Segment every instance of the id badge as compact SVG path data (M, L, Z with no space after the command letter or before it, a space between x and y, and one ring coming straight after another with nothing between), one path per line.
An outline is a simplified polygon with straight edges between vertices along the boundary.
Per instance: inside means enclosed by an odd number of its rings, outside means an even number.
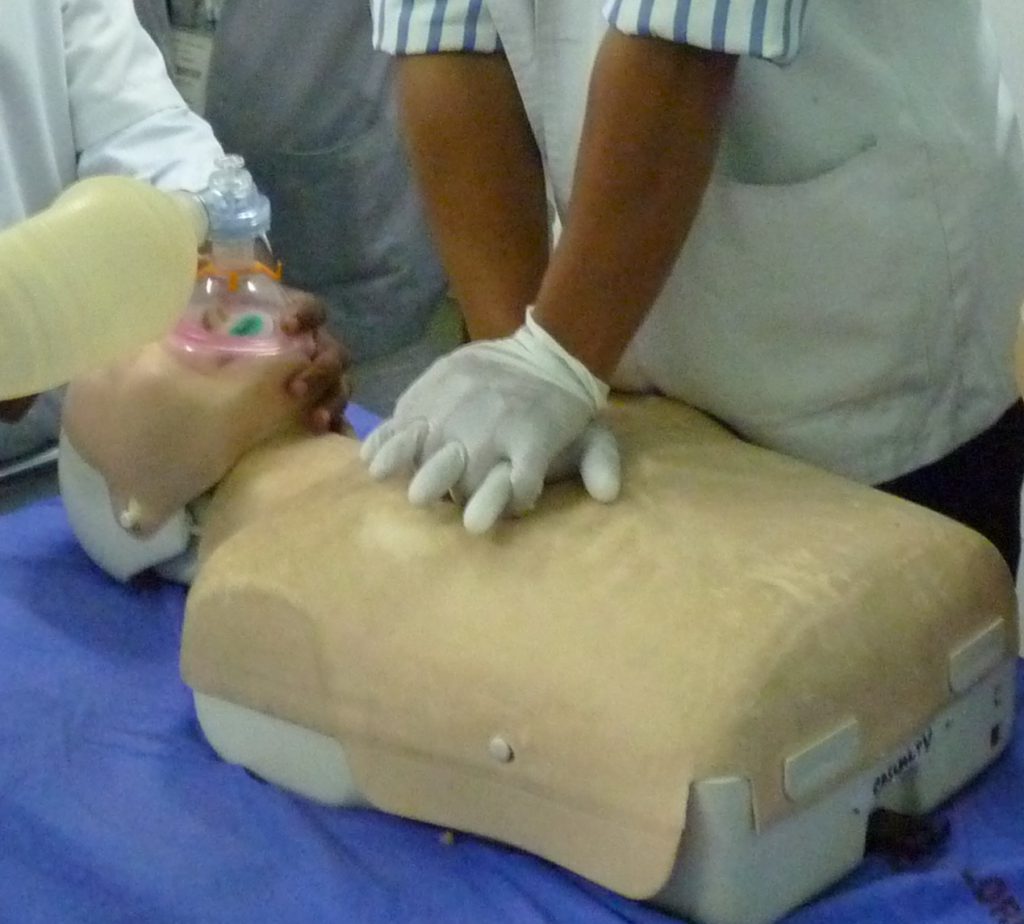
M198 30L176 27L171 30L172 78L178 90L192 110L202 116L205 110L207 86L213 49L214 35L211 30Z

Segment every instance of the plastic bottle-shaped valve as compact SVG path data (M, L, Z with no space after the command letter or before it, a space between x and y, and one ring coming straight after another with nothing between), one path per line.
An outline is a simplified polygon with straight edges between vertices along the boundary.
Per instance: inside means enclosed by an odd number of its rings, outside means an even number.
M197 249L206 237L206 214L194 196L162 192L141 181L123 177L99 177L82 180L68 188L47 210L0 232L0 400L44 391L107 363L135 347L163 337L181 315L195 277Z
M201 260L187 311L168 339L169 346L199 361L210 355L271 356L295 350L302 342L285 334L280 325L289 301L280 283L280 269L262 263L257 252L270 225L270 209L268 201L258 190L241 157L230 155L219 159L207 189L199 195L208 213L210 250L208 258Z

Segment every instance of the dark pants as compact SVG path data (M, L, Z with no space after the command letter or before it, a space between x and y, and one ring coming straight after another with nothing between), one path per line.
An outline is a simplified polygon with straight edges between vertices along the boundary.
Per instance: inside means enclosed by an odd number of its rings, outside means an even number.
M936 462L877 486L881 490L942 513L974 529L990 540L998 549L1015 575L1020 552L1020 498L1024 467L1024 403L1018 401L989 429Z

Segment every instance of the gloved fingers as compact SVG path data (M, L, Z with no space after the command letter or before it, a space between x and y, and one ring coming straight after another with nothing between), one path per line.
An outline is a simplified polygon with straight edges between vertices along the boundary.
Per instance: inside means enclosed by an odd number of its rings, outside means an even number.
M462 444L462 441L447 433L443 421L434 420L427 430L421 449L421 460L431 459L454 443Z
M511 471L510 475L511 499L511 509L517 514L525 513L534 507L543 490L550 460L548 455L537 443L510 453Z
M621 487L621 461L617 441L611 430L601 424L591 423L580 438L580 459L579 464L580 474L587 491L593 499L605 503L610 503L618 497Z
M464 510L463 523L466 530L473 534L481 534L487 532L505 512L509 505L509 501L512 495L511 474L512 468L510 462L504 461L495 465L485 477L480 485L472 495Z
M369 470L371 477L379 480L389 477L397 472L414 468L417 462L428 427L426 420L419 419L409 422L400 428L379 448L370 461Z
M453 441L431 454L419 469L409 485L408 494L409 501L415 505L426 505L441 499L455 488L464 474L467 463L467 454L461 443Z
M365 463L369 464L383 445L396 433L396 425L393 418L384 421L373 430L360 445L360 459Z

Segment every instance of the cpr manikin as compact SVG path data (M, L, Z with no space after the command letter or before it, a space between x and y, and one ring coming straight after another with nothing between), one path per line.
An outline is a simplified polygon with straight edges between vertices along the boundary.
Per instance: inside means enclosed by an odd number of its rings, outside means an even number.
M854 867L864 853L867 821L877 810L922 815L949 796L1003 751L1012 726L1016 627L1013 582L1000 555L983 537L935 513L743 442L703 415L672 400L649 398L613 403L607 415L624 451L624 491L615 505L591 504L577 484L554 484L534 512L483 537L466 533L456 504L411 508L401 484L373 482L359 461L356 441L333 435L275 440L247 454L217 487L205 511L198 574L189 595L182 641L181 674L194 693L200 726L218 754L270 781L331 805L365 805L517 845L613 889L708 924L763 924L808 899Z
M170 334L70 383L65 401L59 470L62 496L72 525L85 550L107 571L123 581L147 568L163 565L166 575L187 580L187 556L193 532L193 504L218 482L244 453L273 435L299 426L300 408L288 397L284 383L307 361L313 347L312 338L286 336L279 325L287 302L274 270L258 261L255 247L270 227L269 203L257 190L239 158L224 158L201 197L209 217L210 257L201 261L189 307Z
M187 326L109 371L74 382L62 463L69 514L90 555L120 577L154 565L174 569L190 532L185 506L210 488L182 641L181 674L193 691L200 725L217 753L275 783L329 804L365 805L517 845L620 892L709 924L757 924L775 919L846 874L862 857L868 818L879 809L915 814L931 811L1001 753L1011 733L1017 632L1013 582L998 551L979 535L931 511L746 443L692 408L656 397L613 403L608 416L624 450L625 488L616 505L590 504L577 484L554 485L534 512L484 537L467 534L455 504L410 508L401 485L372 482L351 438L299 434L278 395L288 353L240 356L189 350L210 331ZM84 479L72 484L73 469L99 480L101 518ZM222 320L237 337L258 323L229 315ZM160 549L138 550L173 527L179 531ZM135 551L114 548L126 536Z

